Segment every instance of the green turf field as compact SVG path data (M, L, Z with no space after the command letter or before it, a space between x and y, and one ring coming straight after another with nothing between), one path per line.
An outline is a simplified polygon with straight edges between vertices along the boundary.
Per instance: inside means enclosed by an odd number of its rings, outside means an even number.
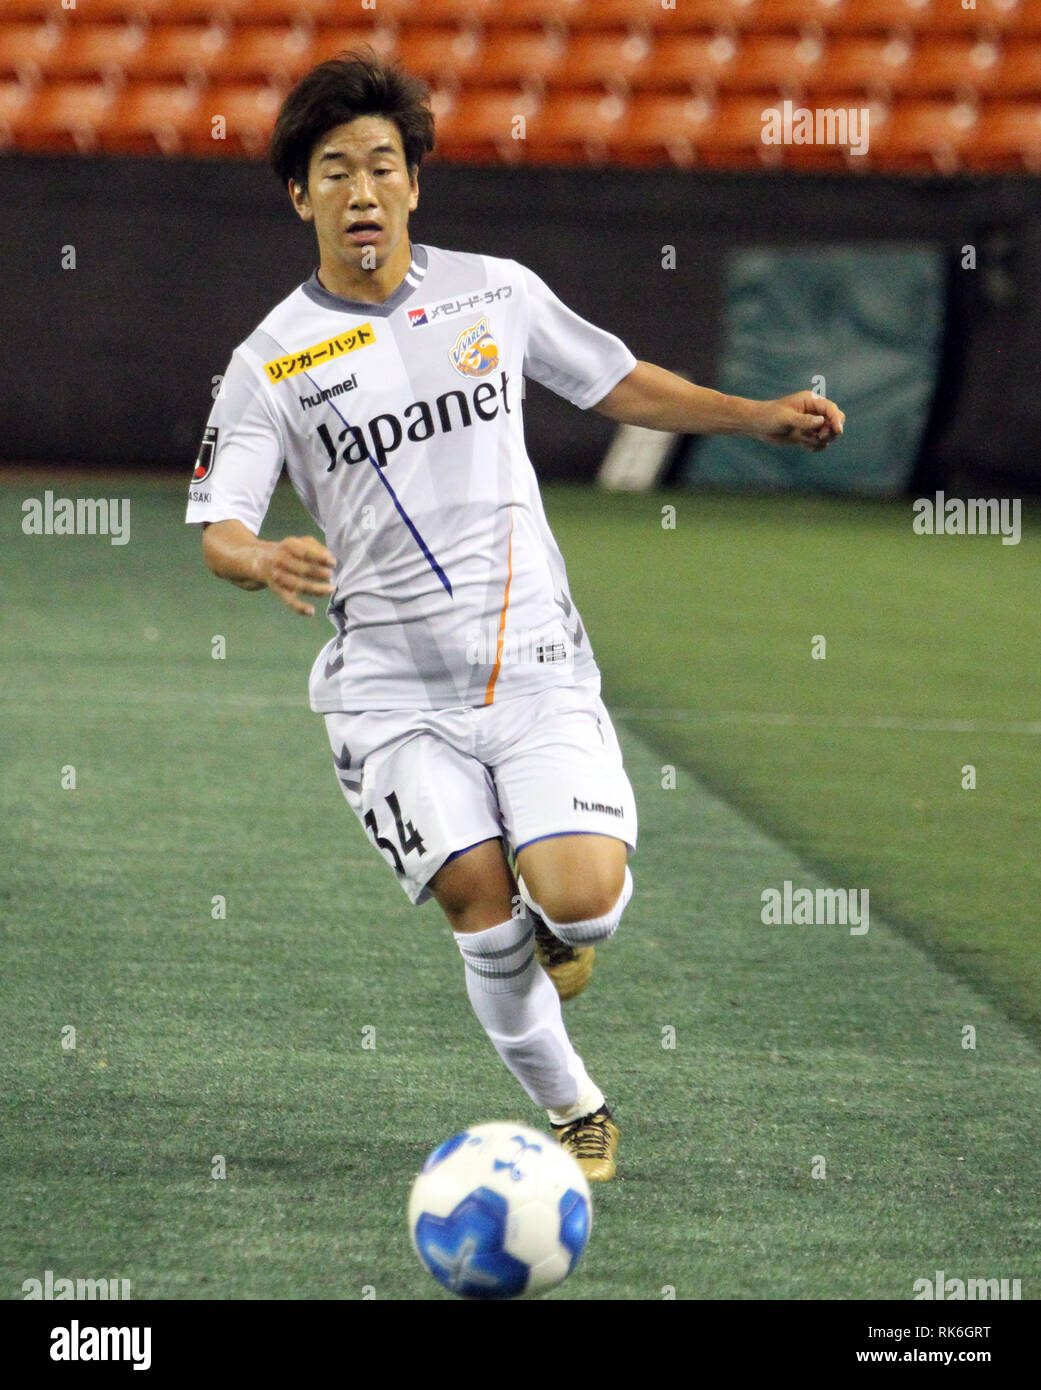
M547 489L546 502L605 675L641 813L636 895L616 939L599 952L594 987L566 1010L577 1046L614 1105L623 1131L619 1179L594 1191L595 1229L579 1271L553 1298L908 1299L921 1276L1020 1278L1024 1300L1041 1291L1036 1116L1041 1095L1036 801L1039 782L1038 526L1011 548L992 538L911 538L909 512L874 504L665 496L612 498L577 489ZM416 1262L403 1219L410 1180L428 1150L460 1126L492 1117L541 1122L469 1013L458 953L434 905L412 910L340 799L321 723L305 706L306 672L329 627L213 579L201 566L178 484L68 482L63 492L131 497L131 542L21 535L20 502L61 479L8 479L0 489L4 547L3 766L0 1297L18 1300L29 1277L123 1277L139 1299L447 1298ZM871 929L858 937L837 926L763 926L759 895L786 880L870 889ZM300 507L280 490L266 533L302 530ZM659 525L664 503L678 505L676 530ZM961 767L976 765L977 790L961 790ZM827 636L827 660L810 660L813 636ZM211 659L213 636L226 638L226 660Z

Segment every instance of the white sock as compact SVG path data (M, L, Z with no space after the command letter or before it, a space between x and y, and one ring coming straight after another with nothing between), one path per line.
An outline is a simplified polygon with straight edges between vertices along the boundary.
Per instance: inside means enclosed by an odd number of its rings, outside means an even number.
M518 876L518 887L522 898L529 910L538 914L556 938L573 947L581 947L605 941L614 935L625 909L633 894L633 880L628 864L625 869L622 890L616 903L610 911L600 917L565 923L556 923L532 897L522 879Z
M549 1108L547 1111L551 1124L558 1126L568 1124L600 1109L605 1103L605 1099L601 1091L591 1082L589 1087L581 1094L575 1104L565 1109L555 1109Z
M473 1009L503 1061L536 1105L565 1114L595 1090L567 1034L562 1017L559 997L551 980L534 958L533 924L527 913L477 933L453 933L466 965L467 990Z

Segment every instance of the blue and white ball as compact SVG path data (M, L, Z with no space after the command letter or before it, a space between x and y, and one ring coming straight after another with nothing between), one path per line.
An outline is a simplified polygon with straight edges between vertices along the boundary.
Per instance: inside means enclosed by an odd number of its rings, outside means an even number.
M593 1219L589 1186L579 1164L550 1136L525 1125L497 1122L478 1125L451 1137L432 1152L411 1189L409 1223L414 1247L430 1273L445 1287L462 1297L496 1299L537 1296L560 1284L575 1267L587 1243Z

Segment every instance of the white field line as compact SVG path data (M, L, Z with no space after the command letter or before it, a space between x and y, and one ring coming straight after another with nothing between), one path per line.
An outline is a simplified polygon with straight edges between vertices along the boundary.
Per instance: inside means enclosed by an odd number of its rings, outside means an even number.
M948 719L879 715L803 715L787 713L744 711L702 711L687 709L641 709L617 706L610 712L622 721L651 721L688 723L706 726L724 724L833 729L887 729L900 731L925 732L1019 734L1041 736L1041 720L1027 721L999 721L968 719Z
M609 706L611 716L626 722L651 721L685 723L701 726L729 725L833 729L885 729L901 731L1041 736L1041 720L1023 721L924 718L883 715L806 715L777 712L700 710L688 708L645 708ZM110 693L86 697L93 706L148 705L199 705L254 709L279 708L309 710L306 695L270 695L245 692L179 691L162 690ZM0 700L27 705L62 704L72 700L83 703L83 694L0 691Z

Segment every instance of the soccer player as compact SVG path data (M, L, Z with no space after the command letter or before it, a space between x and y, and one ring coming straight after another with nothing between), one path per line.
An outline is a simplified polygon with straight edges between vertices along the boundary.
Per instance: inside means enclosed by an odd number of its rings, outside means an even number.
M203 558L213 573L246 589L269 588L295 613L313 615L312 597L325 596L336 633L316 658L310 677L310 707L324 715L338 781L353 811L413 904L436 898L455 934L472 1008L504 1062L593 1181L614 1176L618 1127L565 1030L560 1003L589 982L595 945L613 936L633 889L627 858L637 841L636 809L589 641L569 592L565 566L545 517L522 429L522 377L532 377L583 409L593 408L614 420L685 434L736 433L819 451L841 434L844 416L834 404L807 391L768 402L724 396L635 358L620 340L572 313L534 273L514 261L417 245L408 238L422 158L434 145L425 84L365 51L323 62L290 91L273 130L270 159L299 216L315 226L320 260L316 272L275 307L234 353L207 426L190 493L187 521L203 524ZM258 539L282 464L327 545L310 536Z

